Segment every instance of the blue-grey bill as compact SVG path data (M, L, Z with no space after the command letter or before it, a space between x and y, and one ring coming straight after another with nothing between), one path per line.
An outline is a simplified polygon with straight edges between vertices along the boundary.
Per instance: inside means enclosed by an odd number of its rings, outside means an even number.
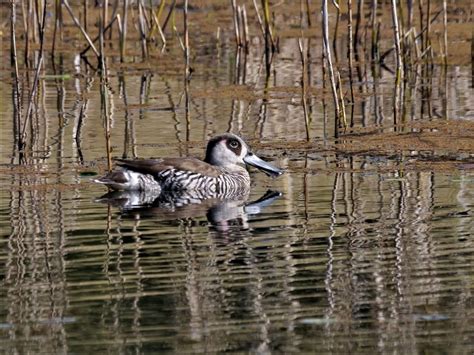
M272 177L280 176L284 171L274 166L267 162L266 162L254 154L250 153L243 159L245 163L255 167L261 170L267 174L268 175Z

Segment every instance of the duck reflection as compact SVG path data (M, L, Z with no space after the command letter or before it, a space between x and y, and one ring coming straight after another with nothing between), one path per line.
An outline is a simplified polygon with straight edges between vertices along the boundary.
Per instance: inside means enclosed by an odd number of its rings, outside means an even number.
M236 225L248 230L248 216L261 213L262 209L270 205L283 194L277 191L269 190L257 200L249 202L249 190L245 189L238 193L234 193L228 196L212 197L201 195L199 191L165 191L155 193L139 191L112 191L95 200L120 209L122 216L137 218L158 218L162 220L172 220L191 219L205 216L213 228L219 231L225 232L232 226Z

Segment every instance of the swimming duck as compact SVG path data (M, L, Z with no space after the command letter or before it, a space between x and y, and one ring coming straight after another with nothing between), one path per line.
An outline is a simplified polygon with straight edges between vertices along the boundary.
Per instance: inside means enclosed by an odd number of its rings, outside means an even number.
M144 159L133 160L117 159L117 164L120 168L94 181L107 186L113 190L134 191L147 191L176 190L191 190L200 191L205 195L217 196L222 195L228 196L250 188L250 176L245 167L246 164L256 167L271 176L278 176L282 174L282 170L266 162L253 153L245 142L238 135L226 133L217 136L209 140L204 161L191 157L179 158Z

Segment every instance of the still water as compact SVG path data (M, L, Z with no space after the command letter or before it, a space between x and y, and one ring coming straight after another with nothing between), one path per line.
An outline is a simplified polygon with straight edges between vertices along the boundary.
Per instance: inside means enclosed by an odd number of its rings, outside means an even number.
M332 147L333 125L325 122L321 100L316 95L312 102L311 136L318 148L303 150L290 147L306 138L299 88L298 63L287 59L297 58L296 41L285 40L269 88L261 74L261 54L249 53L244 77L236 68L232 48L211 49L211 56L202 52L190 85L190 101L187 121L181 76L159 68L121 69L110 62L111 155L118 157L201 156L207 140L215 134L231 130L244 136L260 156L287 170L283 176L273 180L252 169L252 193L237 201L202 201L189 205L165 204L139 196L104 197L106 190L90 181L106 169L105 137L101 112L99 79L75 58L65 56L62 70L71 76L60 80L46 77L40 81L41 108L34 117L37 131L30 160L24 165L11 164L12 151L11 86L5 82L0 85L3 101L1 118L0 285L0 350L15 354L172 352L177 353L238 351L262 353L336 352L445 353L468 354L474 350L474 238L473 206L474 174L472 169L403 169L399 157L336 153ZM453 119L472 120L472 98L469 92L469 67L450 67L442 98L435 89L432 105ZM355 111L356 125L385 125L375 119L371 95ZM391 75L380 88L386 116L391 115Z

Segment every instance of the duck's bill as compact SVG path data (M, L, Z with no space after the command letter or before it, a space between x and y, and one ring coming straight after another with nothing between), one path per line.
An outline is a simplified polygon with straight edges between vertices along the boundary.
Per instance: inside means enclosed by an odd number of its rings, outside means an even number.
M246 164L253 166L261 170L268 175L272 177L280 176L284 171L274 166L267 162L266 162L254 154L250 153L243 159Z

